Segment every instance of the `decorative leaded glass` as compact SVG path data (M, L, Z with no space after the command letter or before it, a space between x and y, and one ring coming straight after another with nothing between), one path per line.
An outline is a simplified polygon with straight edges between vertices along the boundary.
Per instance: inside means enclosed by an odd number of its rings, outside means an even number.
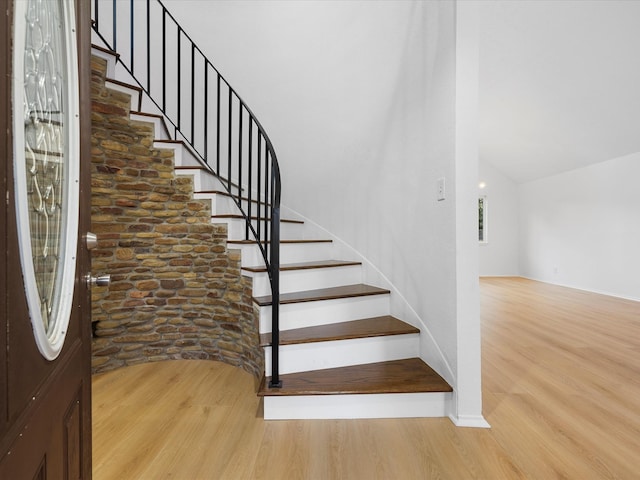
M75 273L75 248L77 244L78 189L77 106L77 88L72 3L61 0L26 0L16 3L15 102L16 117L15 176L22 265L31 317L38 346L45 357L52 359L59 353L69 318ZM22 108L21 116L18 111L19 104Z

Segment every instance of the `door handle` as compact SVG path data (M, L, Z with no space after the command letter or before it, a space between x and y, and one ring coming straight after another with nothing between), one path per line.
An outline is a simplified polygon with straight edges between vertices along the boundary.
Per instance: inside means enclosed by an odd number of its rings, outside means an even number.
M111 278L110 274L106 274L97 276L94 276L87 273L86 280L89 286L101 286L99 287L105 286L105 287L109 286L111 282Z

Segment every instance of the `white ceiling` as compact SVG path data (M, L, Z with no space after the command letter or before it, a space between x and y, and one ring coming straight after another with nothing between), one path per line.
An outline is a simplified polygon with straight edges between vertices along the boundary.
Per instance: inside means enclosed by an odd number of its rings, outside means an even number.
M640 151L640 0L485 0L479 3L480 39L480 158L490 163L519 184Z

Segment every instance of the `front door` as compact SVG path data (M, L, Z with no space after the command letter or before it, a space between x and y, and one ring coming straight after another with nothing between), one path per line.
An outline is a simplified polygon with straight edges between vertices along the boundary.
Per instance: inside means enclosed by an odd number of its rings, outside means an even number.
M0 242L0 479L13 480L51 479L91 479L90 353L91 337L90 302L87 281L89 255L85 238L90 219L90 183L88 164L90 160L90 17L89 0L4 0L0 19Z

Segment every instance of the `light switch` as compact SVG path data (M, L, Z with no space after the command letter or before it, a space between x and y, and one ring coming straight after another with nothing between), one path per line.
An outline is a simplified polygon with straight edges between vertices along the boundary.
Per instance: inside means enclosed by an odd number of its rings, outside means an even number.
M446 178L442 177L437 180L437 200L440 201L445 200L445 179Z

